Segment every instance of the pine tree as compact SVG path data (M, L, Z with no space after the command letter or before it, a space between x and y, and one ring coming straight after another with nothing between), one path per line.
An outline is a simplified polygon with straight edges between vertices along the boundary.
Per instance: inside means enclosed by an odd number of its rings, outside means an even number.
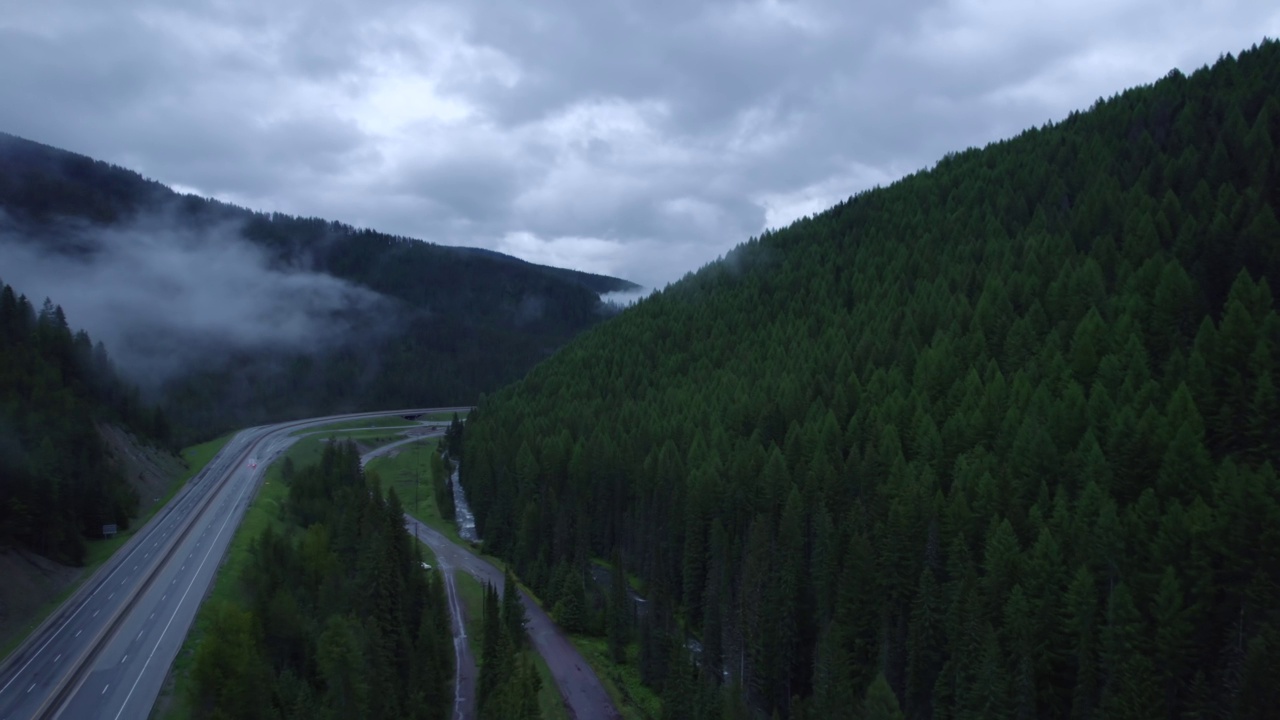
M863 720L903 720L904 716L900 708L896 697L890 688L883 674L878 674L869 687L863 705Z

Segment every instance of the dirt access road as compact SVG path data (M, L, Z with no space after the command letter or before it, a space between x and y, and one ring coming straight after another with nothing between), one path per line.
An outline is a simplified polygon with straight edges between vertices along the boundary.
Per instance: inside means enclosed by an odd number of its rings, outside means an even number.
M528 631L533 647L545 660L571 717L577 720L613 720L621 717L594 671L545 611L522 590L521 596L528 618ZM469 550L406 514L405 528L434 551L444 576L453 624L457 676L455 686L454 720L469 720L475 717L477 705L476 688L478 673L476 662L466 638L465 611L458 597L453 574L455 570L465 571L481 582L503 588L503 573ZM443 433L439 431L426 436L415 436L380 447L362 456L362 465L381 455L389 454L400 446Z
M525 593L521 590L521 596L528 618L528 631L533 647L544 658L561 693L570 716L578 720L615 720L621 717L608 694L590 666L546 612ZM495 567L475 554L413 518L406 516L406 528L434 551L447 576L457 569L467 572L480 581L502 588L504 575Z

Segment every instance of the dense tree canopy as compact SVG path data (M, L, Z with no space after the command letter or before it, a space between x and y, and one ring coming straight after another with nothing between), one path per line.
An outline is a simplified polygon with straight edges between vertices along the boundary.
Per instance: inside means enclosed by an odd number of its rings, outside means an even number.
M384 496L375 476L364 476L354 444L329 443L319 463L288 473L289 495L282 514L290 521L282 533L268 528L252 546L246 570L239 579L246 603L218 605L196 653L192 671L194 704L198 717L273 718L447 718L453 705L454 650L443 580L437 571L424 571L415 540L403 530L403 511L393 489Z
M102 537L104 524L127 528L138 507L138 496L111 462L96 423L115 422L152 441L167 442L169 426L162 413L139 402L137 390L119 379L101 342L95 345L85 331L72 332L62 309L46 299L39 311L7 284L0 283L0 546L14 543L63 562L78 564L84 559L84 537Z
M1280 483L1277 479L1280 239L1280 44L1270 41L1187 76L1177 72L1007 141L947 156L934 167L758 238L577 339L516 384L486 399L467 421L462 476L488 548L510 559L526 583L556 598L576 592L592 559L616 556L643 580L651 603L641 623L642 675L670 699L689 698L679 652L667 663L661 650L696 636L704 682L739 687L756 710L792 717L1022 718L1265 717L1280 703ZM668 715L718 717L733 705L671 701Z

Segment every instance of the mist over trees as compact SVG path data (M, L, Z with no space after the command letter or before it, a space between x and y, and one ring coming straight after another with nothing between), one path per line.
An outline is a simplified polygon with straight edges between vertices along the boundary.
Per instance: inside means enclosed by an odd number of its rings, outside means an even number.
M184 443L234 428L276 420L379 407L470 404L478 395L515 379L578 333L615 312L598 298L601 293L631 290L637 286L624 280L532 264L490 251L437 245L320 219L254 212L201 197L177 194L128 170L0 133L0 260L21 270L24 282L40 284L72 308L75 301L128 373L164 406Z
M163 413L141 402L137 389L119 379L102 343L95 344L85 331L72 331L61 307L46 299L39 310L7 284L0 283L0 546L15 544L64 563L79 564L84 560L86 537L102 537L103 525L114 524L125 530L138 507L138 495L108 458L106 446L96 429L99 422L117 423L143 437L163 444L169 440L169 427Z
M1280 44L1269 41L1186 76L1178 72L992 146L948 155L933 168L763 235L577 339L515 384L487 398L467 419L461 475L487 549L506 558L546 602L583 606L582 630L612 636L609 593L589 581L592 558L613 558L643 580L648 609L635 629L641 675L663 698L666 718L730 718L754 711L794 718L1268 718L1280 702L1280 482L1277 478L1280 249Z

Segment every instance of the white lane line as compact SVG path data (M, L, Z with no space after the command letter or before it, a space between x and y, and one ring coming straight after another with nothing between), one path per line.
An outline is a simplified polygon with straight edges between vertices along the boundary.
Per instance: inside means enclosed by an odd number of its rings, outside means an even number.
M140 631L136 638L137 641L137 639L141 639L145 631L145 629ZM152 613L152 616L154 616L154 613Z
M134 683L122 704L114 720L119 720L122 716L132 695L141 679L145 674L150 662L167 632L177 615L177 608L180 608L200 575L201 570L209 558L212 548L210 548L202 559L178 604L165 627L162 631L136 678ZM210 545L215 545L217 540L225 529L231 518L231 514L227 514L223 522ZM246 488L241 488L240 495L242 498Z
M26 692L29 694L35 687L36 683L33 682Z
M128 656L126 653L122 658L121 663L122 664L127 660Z
M106 684L100 694L105 694L105 693L109 687L109 684Z
M61 654L60 654L56 656L54 662L55 663L59 662L60 658L61 658Z
M86 600L81 602L74 612L59 626L16 672L12 674L9 680L0 689L1 696L26 670L59 635L67 628L80 612L87 607L89 598L95 597L99 589L117 573L123 565L117 565L108 576L90 595ZM79 636L80 632L78 630L75 637ZM94 616L98 615L96 610ZM129 552L136 552L136 549Z
M167 600L167 594L165 594L162 596L162 600L163 602L166 598Z
M93 617L96 617L99 611L97 610L95 610L93 614Z
M81 630L77 630L75 637L79 637L82 631Z
M107 599L109 600L113 598L114 594L114 592L112 592L108 597ZM96 613L95 614L96 616Z

